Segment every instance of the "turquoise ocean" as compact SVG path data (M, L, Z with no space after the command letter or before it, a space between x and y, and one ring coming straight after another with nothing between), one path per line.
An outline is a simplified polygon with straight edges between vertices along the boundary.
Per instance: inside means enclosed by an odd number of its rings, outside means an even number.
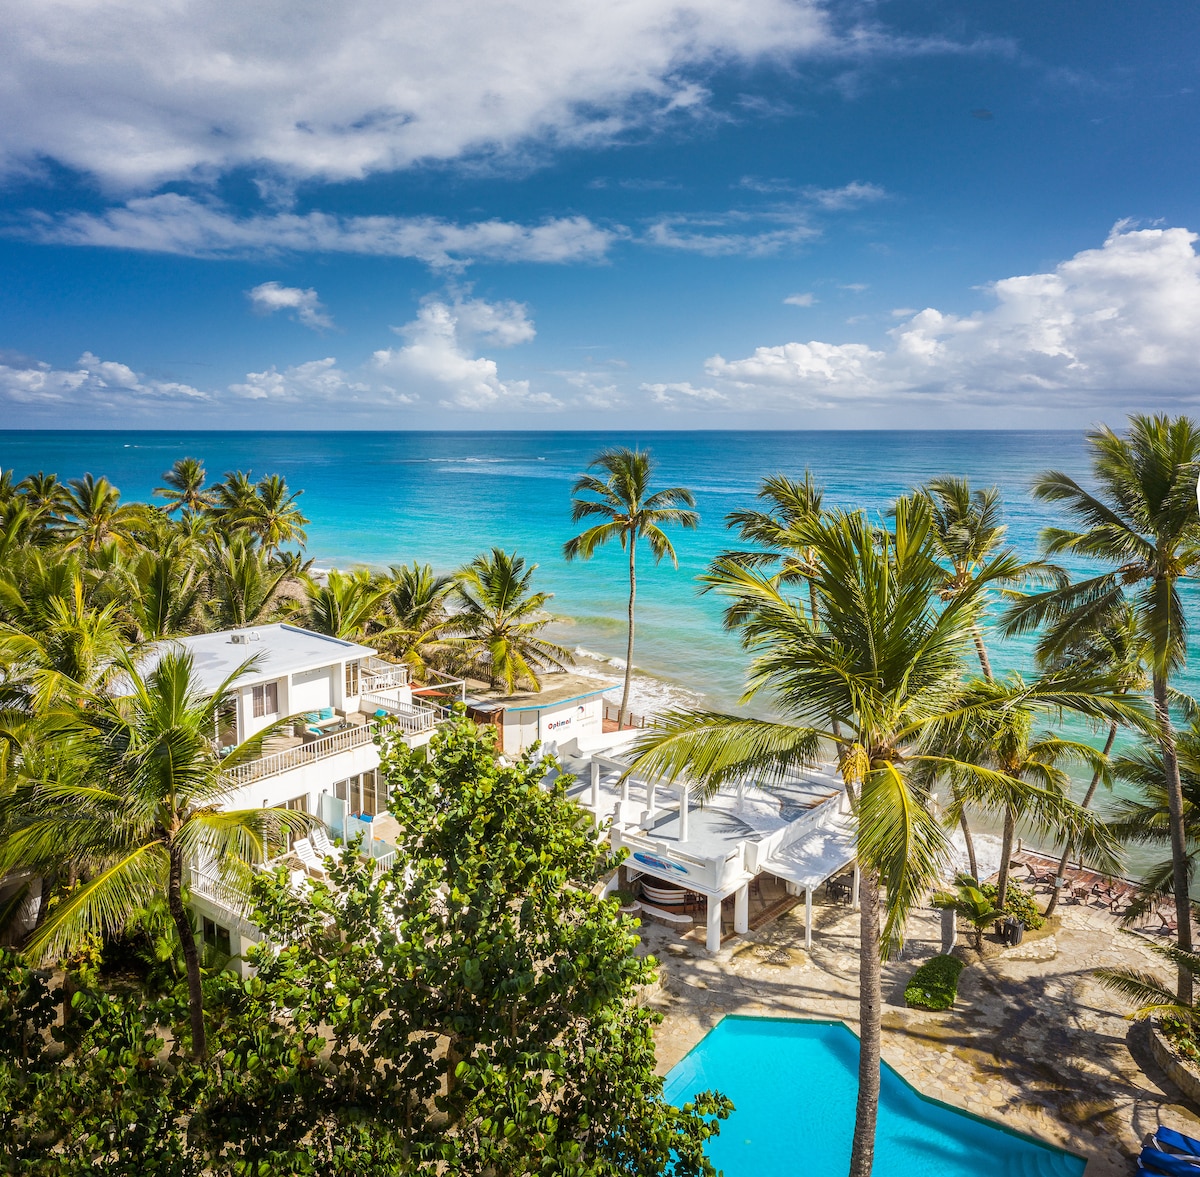
M1053 467L1088 482L1087 456L1082 432L634 432L191 432L183 430L146 432L0 431L0 468L13 468L18 476L43 469L69 479L87 472L108 476L128 499L146 499L174 461L186 455L202 459L213 479L237 468L259 476L279 472L304 493L299 505L310 518L307 550L320 568L422 561L448 572L494 544L538 563L535 582L554 595L550 608L561 617L555 639L584 653L593 672L618 677L624 649L626 585L624 563L616 547L585 563L566 563L560 551L571 534L570 487L598 449L615 444L649 447L658 463L657 483L691 487L702 519L698 530L673 534L680 565L653 567L644 551L640 562L637 641L638 695L645 706L702 698L705 706L732 707L741 693L746 660L735 639L721 630L719 599L698 594L696 578L718 552L736 541L723 522L728 511L751 505L763 477L780 472L799 477L807 467L826 489L826 504L884 513L896 496L938 473L966 476L979 486L998 485L1004 496L1010 543L1026 558L1036 555L1039 530L1057 520L1055 510L1034 500L1027 491L1036 473ZM991 639L997 670L1029 665L1029 644ZM1196 649L1180 686L1200 688L1200 649ZM1200 622L1200 598L1189 584L1185 590L1187 612Z

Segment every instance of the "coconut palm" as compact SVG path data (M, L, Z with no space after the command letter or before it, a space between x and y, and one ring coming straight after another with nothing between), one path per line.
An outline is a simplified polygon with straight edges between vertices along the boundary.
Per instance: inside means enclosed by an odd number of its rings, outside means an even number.
M50 533L50 525L56 516L63 511L67 500L67 489L54 474L39 473L25 476L16 487L19 501L27 507L31 515L31 531L34 542L43 542Z
M82 779L36 780L6 799L7 812L15 819L0 852L0 874L21 866L37 868L71 859L88 876L53 911L23 949L33 960L58 960L85 936L117 934L137 911L164 894L186 961L193 1053L203 1057L206 1044L199 953L183 894L185 868L203 860L228 869L264 859L267 845L283 831L307 831L313 819L285 809L221 810L220 805L230 789L224 771L261 751L262 732L221 758L214 748L213 733L233 682L251 667L253 658L237 669L209 696L198 682L190 653L168 650L146 676L128 655L121 658L122 695L102 698L79 713L93 756Z
M281 613L283 592L292 574L292 565L271 563L267 556L243 536L235 535L226 542L215 542L208 548L207 569L208 587L207 616L209 624L214 629L241 628L273 621Z
M221 525L226 532L231 532L240 526L242 517L256 498L256 488L250 472L228 471L223 479L210 487L211 503L208 509L213 518Z
M675 550L663 528L671 524L694 530L699 521L691 491L682 486L653 491L649 488L654 472L654 462L650 452L617 446L600 452L589 464L589 470L600 468L603 478L589 472L580 477L572 488L572 522L602 519L565 543L563 551L566 559L590 559L598 547L616 539L628 556L629 597L628 602L627 643L623 692L617 726L623 727L627 720L635 635L636 551L639 540L645 540L657 565L666 556L678 567Z
M1178 594L1178 580L1200 568L1200 527L1195 488L1200 459L1200 429L1188 417L1132 416L1125 436L1103 426L1087 434L1097 492L1088 491L1063 472L1049 471L1039 476L1032 489L1038 498L1061 505L1077 528L1050 527L1043 532L1043 547L1048 554L1068 554L1108 568L1075 583L1021 600L1010 610L1005 627L1009 633L1024 633L1051 622L1064 635L1074 626L1085 630L1120 613L1129 595L1145 642L1171 817L1173 888L1180 948L1188 953L1193 946L1182 791L1170 706L1172 677L1187 660L1187 622ZM1192 995L1192 974L1181 967L1178 978L1180 1000L1188 1005Z
M270 554L284 544L297 543L302 547L306 540L304 525L310 521L302 513L296 503L303 491L290 491L284 478L279 475L270 475L257 482L254 493L233 520L255 535L264 549Z
M143 508L133 504L121 504L119 491L105 478L87 474L83 478L70 480L67 492L55 521L58 536L68 550L79 549L92 555L111 543L121 550L131 546L131 532L144 518Z
M1096 977L1107 987L1125 996L1136 1007L1130 1017L1137 1021L1170 1019L1181 1022L1193 1037L1200 1024L1200 1008L1193 1002L1184 1002L1155 976L1142 970L1102 968L1095 970ZM1182 950L1175 946L1151 945L1151 950L1179 972L1187 972L1193 979L1193 991L1196 979L1200 977L1200 954Z
M547 669L564 669L574 661L569 650L538 636L553 619L544 609L552 594L529 590L536 563L527 567L524 558L497 548L477 557L459 573L452 593L457 608L446 625L447 645L461 660L469 672L487 680L492 687L502 686L510 694L522 686L540 689L539 674Z
M444 661L446 656L444 637L449 619L447 601L457 579L453 576L435 574L431 566L414 562L410 565L391 566L385 579L385 593L380 602L382 630L371 634L371 641L384 651L400 659L420 678L431 666Z
M1043 636L1039 660L1052 669L1081 668L1107 680L1107 688L1114 693L1133 696L1142 695L1148 686L1145 640L1132 607L1126 603L1110 621L1095 628L1069 626L1065 635L1052 630ZM1090 807L1100 783L1110 784L1112 772L1094 771L1081 803L1084 810ZM1104 758L1110 756L1119 728L1118 722L1109 721L1102 751ZM1064 848L1055 877L1062 879L1074 848L1068 843ZM1056 885L1046 909L1046 915L1054 914L1062 890Z
M204 466L198 459L185 457L177 460L170 469L162 475L165 486L156 488L153 493L167 501L166 511L170 514L178 512L197 514L204 511L212 502L212 496L205 491L206 473Z
M901 944L906 918L941 875L948 859L949 846L917 769L924 767L1016 787L1000 770L956 760L939 747L967 721L1022 701L1073 704L1072 693L1026 687L1017 699L962 701L962 682L987 577L946 602L939 596L943 579L928 504L916 498L899 501L890 530L874 527L862 513L833 512L800 525L796 539L813 550L818 622L814 624L810 608L788 596L776 579L727 561L720 569L728 583L713 588L738 603L744 644L754 653L745 700L767 693L788 723L697 711L673 711L635 744L632 772L673 780L685 773L703 794L747 775L766 780L821 761L831 746L840 750L839 763L854 809L860 880L860 1070L851 1175L863 1177L871 1171L878 1104L882 957ZM1122 709L1119 701L1079 702L1102 713ZM886 918L880 926L881 889L887 895Z
M298 603L294 615L308 629L346 640L360 640L379 612L380 603L386 591L367 570L362 569L349 573L331 570L322 581L306 580L304 600Z
M133 640L143 642L193 632L198 628L205 589L205 579L188 543L169 544L158 550L141 551L130 564L125 582L129 595L123 610L130 620Z
M932 904L935 908L951 910L971 924L977 952L983 952L983 935L988 925L1004 917L1005 913L1002 907L988 898L980 888L975 877L968 875L958 875L954 891L939 892L933 896Z

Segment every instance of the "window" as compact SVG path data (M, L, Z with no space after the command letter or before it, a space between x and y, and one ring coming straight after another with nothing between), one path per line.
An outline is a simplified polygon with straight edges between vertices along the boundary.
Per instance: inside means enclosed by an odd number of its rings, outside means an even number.
M334 796L347 803L350 814L366 814L373 817L387 811L388 791L381 774L376 770L372 770L338 782L334 785Z
M278 714L278 684L274 682L252 686L252 712L255 719Z
M274 838L269 839L268 853L273 857L290 851L295 840L303 835L285 828L280 831L279 841L276 845ZM274 807L280 809L304 813L309 813L308 796L305 794L291 799Z
M217 924L208 917L204 917L202 924L202 936L204 943L212 948L222 955L228 957L232 955L231 936L229 929Z
M359 672L361 667L358 660L345 663L345 696L350 697L358 696L360 692Z

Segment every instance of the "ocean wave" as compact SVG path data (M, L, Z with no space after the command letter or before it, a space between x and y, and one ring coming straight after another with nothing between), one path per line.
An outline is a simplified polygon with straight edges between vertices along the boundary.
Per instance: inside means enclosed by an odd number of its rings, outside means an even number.
M706 697L701 693L634 669L630 684L629 710L636 715L657 715L671 710L701 706ZM574 651L577 661L574 672L583 676L602 680L614 678L614 671L623 678L626 662L622 659L603 655L578 646ZM604 693L606 701L620 706L623 689L623 680Z

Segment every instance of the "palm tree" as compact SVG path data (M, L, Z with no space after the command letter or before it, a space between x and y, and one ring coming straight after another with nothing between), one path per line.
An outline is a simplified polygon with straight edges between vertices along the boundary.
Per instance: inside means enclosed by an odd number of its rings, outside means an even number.
M0 874L19 866L41 867L68 859L82 866L89 877L55 908L24 948L34 960L57 960L86 935L116 935L137 911L165 894L186 963L193 1052L202 1058L206 1048L199 953L183 894L186 866L205 860L227 869L264 859L267 845L283 831L307 831L313 819L285 809L221 810L220 805L230 788L224 770L260 752L262 732L222 759L214 748L213 733L233 682L251 667L253 658L237 669L209 696L203 691L187 652L167 651L146 677L127 654L120 661L126 695L104 697L79 712L94 758L83 778L33 782L5 802L15 821L0 852Z
M1145 642L1133 609L1126 603L1111 621L1095 628L1069 626L1066 634L1056 634L1053 629L1043 637L1040 660L1052 669L1080 668L1108 680L1107 689L1116 694L1135 696L1144 693L1147 685ZM1094 771L1081 803L1083 809L1089 809L1101 780L1109 783L1111 775L1098 769ZM1102 757L1109 758L1120 727L1116 721L1109 721ZM1074 848L1067 842L1056 872L1056 878L1063 878ZM1062 890L1056 885L1046 909L1046 915L1054 914Z
M289 492L286 481L280 475L271 475L260 480L255 489L255 493L236 516L234 522L244 527L257 537L263 548L269 553L288 543L297 543L302 546L306 540L304 525L310 521L301 512L295 502L304 491Z
M959 917L967 920L972 926L976 951L983 952L983 935L988 925L1004 917L1006 913L998 902L994 903L981 890L975 877L967 875L959 875L956 879L955 890L936 893L932 901L934 908L953 910Z
M166 511L171 514L178 512L198 514L211 505L212 496L205 491L206 473L204 466L198 459L185 457L176 461L170 470L162 475L165 486L156 488L153 493L167 500Z
M544 609L552 594L530 591L530 583L537 564L526 566L525 559L496 547L478 556L460 572L453 591L458 607L447 622L447 646L463 655L470 672L486 678L492 687L502 686L510 694L522 686L540 689L539 672L549 669L563 670L574 661L569 650L538 636L553 619Z
M211 501L208 511L227 532L231 532L240 526L242 517L256 498L256 488L250 472L236 471L228 471L222 480L210 488Z
M291 564L276 565L242 536L235 536L226 542L214 542L209 549L207 574L208 580L207 616L213 629L241 628L272 621L280 613L283 590L292 573Z
M385 582L385 593L380 603L382 629L371 634L371 641L409 666L417 678L423 676L431 665L445 661L446 649L443 639L449 618L446 603L457 579L453 576L435 574L430 564L420 565L414 561L411 565L390 566Z
M628 556L629 589L627 643L623 692L617 726L623 727L627 719L634 646L636 583L636 550L639 539L646 541L657 565L666 556L678 567L677 555L663 527L671 524L694 530L699 521L691 491L684 487L671 487L652 493L649 486L655 469L651 453L622 446L604 450L589 462L589 470L597 467L606 473L602 478L588 472L579 478L572 489L572 519L574 523L598 517L603 519L564 544L564 558L589 560L597 548L616 538Z
M67 504L67 489L54 474L40 472L24 477L16 487L20 501L28 508L32 517L32 532L36 543L42 541L50 531L48 526Z
M967 588L946 603L939 598L943 579L927 503L901 499L889 531L873 527L863 513L834 512L798 525L796 541L815 555L811 576L820 622L814 622L811 608L786 595L776 579L726 561L727 586L714 588L738 603L744 644L754 652L746 700L768 693L789 723L704 712L675 711L637 742L632 771L673 779L685 773L703 793L751 773L762 780L819 762L830 745L836 747L856 818L856 852L860 868L860 1039L859 1090L850 1172L853 1177L867 1177L872 1167L880 1082L881 959L901 943L906 919L940 876L948 859L948 845L928 795L911 770L922 763L992 780L1003 774L926 750L962 719L961 680L981 605L982 584ZM887 887L886 920L880 925L881 887Z
M1200 459L1200 431L1189 417L1131 416L1128 432L1123 436L1104 426L1087 434L1097 492L1092 494L1063 472L1047 471L1034 483L1034 494L1042 500L1061 504L1078 529L1051 527L1042 532L1047 554L1068 554L1110 567L1101 573L1018 602L1009 612L1005 628L1010 633L1024 633L1051 622L1064 634L1073 626L1088 628L1119 613L1131 592L1134 611L1146 643L1171 819L1173 886L1180 949L1189 953L1193 946L1182 791L1170 708L1172 675L1185 664L1187 649L1187 622L1178 594L1178 579L1200 567L1200 527L1195 488ZM1193 975L1181 967L1178 978L1180 1002L1191 1003Z
M156 551L143 551L132 561L125 581L129 594L124 610L132 622L133 640L142 642L189 633L197 627L205 588L204 577L188 545L169 544Z
M296 607L296 615L306 627L316 632L347 640L360 640L379 612L380 603L386 591L365 568L348 573L333 570L328 573L323 583L309 579L305 585L305 599Z
M1200 1024L1200 1008L1193 1002L1185 1002L1153 975L1142 970L1101 968L1094 971L1097 978L1107 987L1123 995L1136 1006L1130 1017L1135 1021L1156 1020L1177 1020L1193 1038ZM1151 945L1151 950L1175 968L1176 972L1186 971L1193 979L1200 978L1200 954L1182 950L1175 946Z
M87 474L81 479L72 479L56 522L58 534L68 550L77 548L93 555L111 543L121 548L129 547L130 530L145 518L143 509L137 505L120 503L120 492L105 478Z

